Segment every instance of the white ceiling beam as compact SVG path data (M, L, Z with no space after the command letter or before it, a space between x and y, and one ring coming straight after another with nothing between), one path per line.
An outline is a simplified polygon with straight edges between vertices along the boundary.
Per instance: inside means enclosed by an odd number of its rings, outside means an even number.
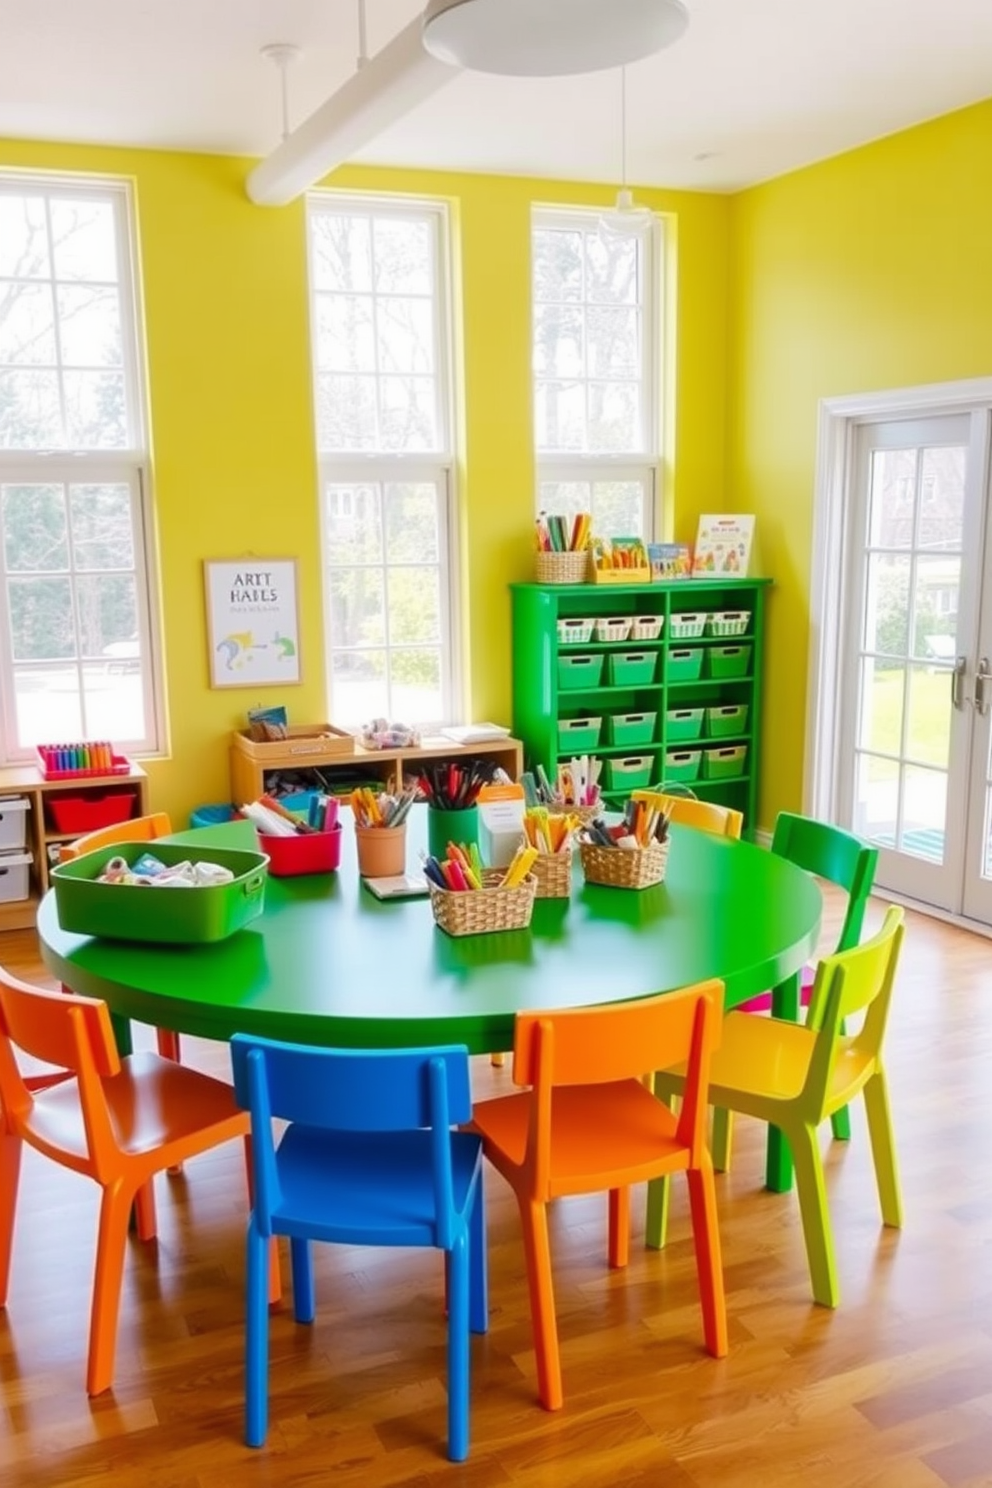
M257 205L282 206L289 203L454 78L460 70L436 59L422 45L422 21L419 16L401 31L291 134L263 161L252 170L245 183L248 196Z

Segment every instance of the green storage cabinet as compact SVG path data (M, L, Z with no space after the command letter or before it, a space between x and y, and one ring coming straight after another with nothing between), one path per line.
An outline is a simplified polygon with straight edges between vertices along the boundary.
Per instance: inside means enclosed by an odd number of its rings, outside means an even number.
M766 596L769 579L712 579L612 586L511 584L513 691L513 733L522 740L528 769L541 765L553 779L560 763L594 749L603 764L601 783L608 807L617 807L635 784L686 783L699 796L743 811L746 834L752 835L758 821L762 663ZM631 620L628 638L619 640L626 626L597 625L597 621Z

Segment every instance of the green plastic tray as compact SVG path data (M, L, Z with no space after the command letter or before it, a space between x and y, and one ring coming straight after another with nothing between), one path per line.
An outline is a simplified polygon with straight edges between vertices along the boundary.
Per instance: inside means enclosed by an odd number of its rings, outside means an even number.
M748 645L712 646L708 653L709 675L715 678L736 678L746 676L749 669L752 646Z
M631 652L629 653L612 653L609 658L609 669L611 684L616 685L646 685L651 683L654 677L657 658L657 652Z
M701 750L691 751L667 751L665 755L663 783L674 782L692 782L699 778L701 763Z
M691 709L677 709L665 711L665 735L667 743L691 742L699 739L702 732L704 711L702 707Z
M610 743L614 745L625 746L647 744L653 741L657 716L657 712L646 712L614 715L606 719Z
M558 744L559 752L568 753L573 755L586 753L596 748L599 742L602 726L602 717L588 717L558 721Z
M643 788L650 784L654 763L654 758L651 754L606 760L607 788L613 790Z
M268 859L262 852L158 841L115 844L53 868L51 875L62 929L81 934L129 941L182 944L215 942L228 938L262 912ZM222 864L235 874L233 882L224 885L190 888L168 888L100 883L98 879L109 859L122 855L131 864L148 851L168 865L190 860Z
M704 777L708 779L722 779L738 777L743 773L747 754L747 745L742 745L704 751L703 768Z
M711 706L706 709L708 735L713 738L727 737L743 734L746 729L749 708L747 704L729 705Z
M563 656L558 657L557 669L559 690L570 690L599 687L602 674L604 658L602 654L595 655Z
M678 648L669 650L666 665L666 675L669 683L694 681L699 679L702 671L703 651L701 647L694 648Z

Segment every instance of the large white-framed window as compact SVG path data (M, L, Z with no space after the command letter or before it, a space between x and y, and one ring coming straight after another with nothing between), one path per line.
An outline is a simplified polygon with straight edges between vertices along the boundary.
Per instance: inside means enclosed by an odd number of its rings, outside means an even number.
M77 739L107 739L137 755L162 748L160 675L152 553L133 212L129 185L117 180L0 172L0 751L5 760L30 759L35 743Z
M532 294L537 510L573 516L580 511L592 512L594 532L604 535L638 535L650 540L655 530L655 482L660 443L660 318L658 305L664 225L658 220L636 235L622 236L605 231L596 210L535 207L532 213Z
M458 588L455 566L450 319L449 222L444 203L315 191L308 199L311 317L320 492L328 695L334 721L350 727L380 716L426 727L453 720L459 709L460 690L455 618Z

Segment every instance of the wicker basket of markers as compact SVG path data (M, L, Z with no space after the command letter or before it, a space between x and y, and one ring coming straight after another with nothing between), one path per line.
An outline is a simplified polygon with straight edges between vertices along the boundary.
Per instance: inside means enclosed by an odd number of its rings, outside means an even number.
M518 886L510 888L501 887L504 870L483 870L481 890L445 891L428 878L431 905L436 925L453 937L525 928L530 924L537 887L537 880L531 871Z
M536 881L536 899L554 898L569 898L571 889L572 861L572 852L569 847L564 850L553 853L540 853L532 864L531 873Z
M659 842L653 839L646 848L605 847L594 843L580 843L580 854L584 876L588 883L624 888L641 889L662 882L665 877L670 839Z
M579 551L538 551L535 556L535 581L540 584L580 584L586 582L589 568L589 550Z

